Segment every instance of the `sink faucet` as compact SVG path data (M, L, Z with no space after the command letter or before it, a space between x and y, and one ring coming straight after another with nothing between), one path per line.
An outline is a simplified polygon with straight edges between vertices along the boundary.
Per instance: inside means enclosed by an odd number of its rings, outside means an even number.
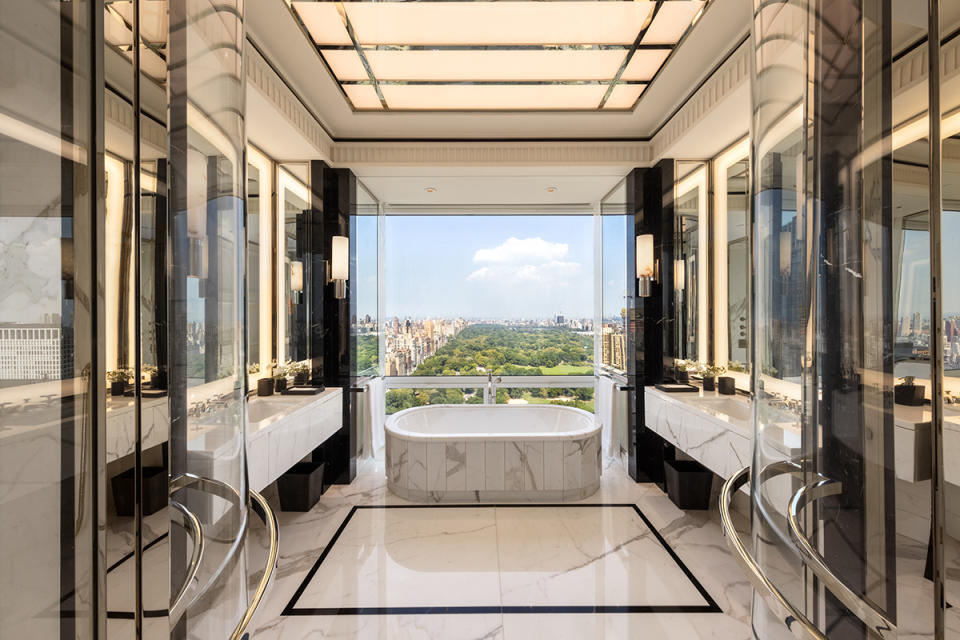
M502 382L502 379L499 375L495 380L493 377L492 372L488 372L487 388L487 392L486 396L488 404L496 404L496 385Z

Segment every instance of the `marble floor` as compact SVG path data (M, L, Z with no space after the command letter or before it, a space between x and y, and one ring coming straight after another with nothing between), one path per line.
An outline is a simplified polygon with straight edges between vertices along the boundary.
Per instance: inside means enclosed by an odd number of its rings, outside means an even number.
M586 501L556 505L423 505L402 500L387 491L382 460L364 460L352 485L331 487L310 513L278 512L281 544L277 575L250 626L252 640L319 638L440 638L444 639L635 638L745 640L751 637L749 626L750 586L726 548L715 510L682 512L655 485L634 483L624 472L620 460L606 459L600 491ZM260 531L252 532L250 566L257 566L265 543Z

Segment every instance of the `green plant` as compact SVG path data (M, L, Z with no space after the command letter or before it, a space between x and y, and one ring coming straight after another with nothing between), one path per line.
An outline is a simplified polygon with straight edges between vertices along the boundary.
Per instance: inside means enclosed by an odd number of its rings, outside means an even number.
M728 363L727 367L729 371L734 372L747 373L748 371L746 365L738 361L732 361Z
M909 376L904 376L900 378L901 382L904 386L913 386L915 381L915 376L911 376L907 375Z
M695 371L696 367L696 363L683 359L675 359L674 364L676 371L681 372L691 372Z
M724 366L711 363L712 364L706 365L702 365L701 370L701 374L705 377L711 378L715 378L723 374L727 370Z
M115 383L119 382L126 383L129 381L131 374L131 369L118 369L116 370L108 371L106 375L107 377L107 381L111 383Z
M260 372L260 367L259 363L254 363L249 366L247 370L248 374L255 374Z
M306 360L298 362L290 363L286 368L288 374L295 376L301 374L306 374L310 373L310 367Z
M272 376L274 380L286 379L287 375L287 367L283 366L274 366Z

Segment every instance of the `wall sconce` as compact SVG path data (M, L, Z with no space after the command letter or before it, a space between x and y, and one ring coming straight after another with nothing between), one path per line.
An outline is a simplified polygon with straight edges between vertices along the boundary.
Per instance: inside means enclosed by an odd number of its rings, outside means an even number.
M654 239L652 234L643 234L636 237L635 242L636 274L638 282L638 296L643 297L649 297L652 293L652 283L659 281L658 264L654 257Z
M686 261L682 258L675 261L674 285L676 291L682 293L685 289L685 283Z
M346 290L346 282L349 276L349 238L344 236L333 236L331 244L331 260L327 262L327 283L334 282L334 296L337 300L345 298Z
M292 295L294 303L298 305L301 301L301 298L304 286L303 271L303 261L291 261L290 266L290 279Z

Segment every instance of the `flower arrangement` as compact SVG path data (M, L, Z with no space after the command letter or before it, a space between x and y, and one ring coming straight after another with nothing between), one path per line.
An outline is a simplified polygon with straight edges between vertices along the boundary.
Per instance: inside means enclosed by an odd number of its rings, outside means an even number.
M291 363L287 368L289 374L294 375L294 385L306 385L311 369L307 361L301 361L299 362Z
M247 370L248 374L256 374L260 372L260 367L259 363L254 363L249 366Z

